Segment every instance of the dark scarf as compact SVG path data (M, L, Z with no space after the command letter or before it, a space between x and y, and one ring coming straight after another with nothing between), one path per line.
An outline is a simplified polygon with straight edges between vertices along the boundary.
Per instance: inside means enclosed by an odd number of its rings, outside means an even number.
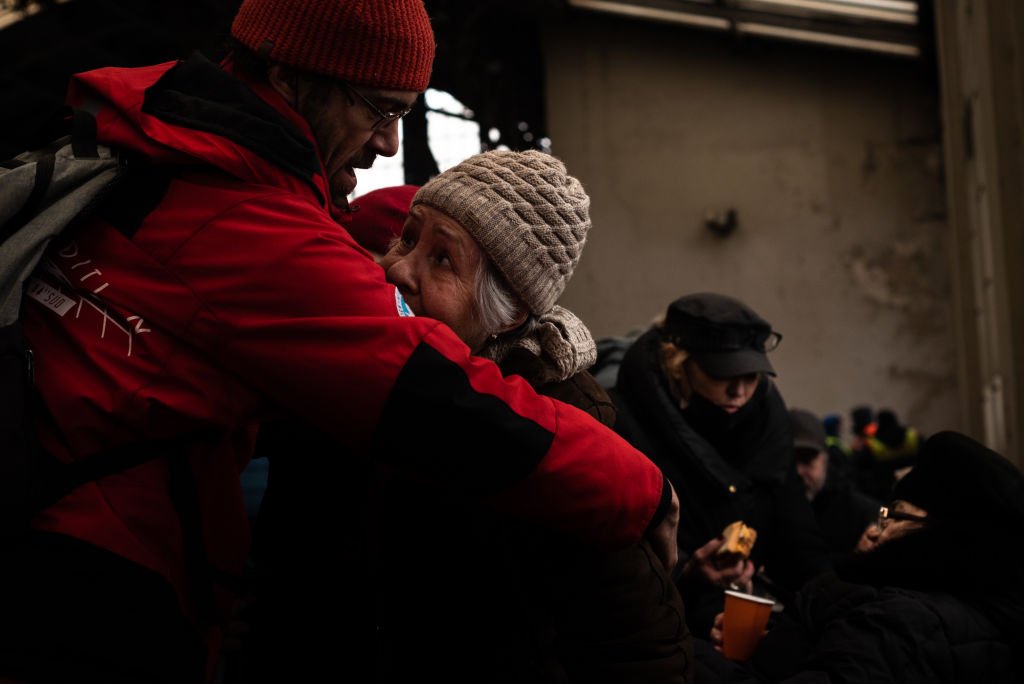
M696 397L685 409L681 409L661 368L659 353L661 339L657 329L651 329L638 338L624 357L618 378L617 390L627 401L637 418L654 429L669 446L667 451L680 450L693 456L693 465L708 474L709 483L749 485L750 480L780 483L790 464L791 452L788 414L770 378L762 377L752 399L732 416L705 400ZM686 475L671 461L663 458L658 464L676 483Z
M872 551L854 554L836 565L836 573L840 578L850 582L878 587L891 586L925 592L941 592L953 595L981 611L1019 648L1024 648L1024 588L1018 578L1024 554L1020 546L1020 533L1002 529L997 525L988 526L948 524L927 527L881 545Z
M742 470L763 435L766 415L765 399L769 382L766 378L761 378L753 395L739 410L731 414L723 410L701 395L694 393L682 412L688 423L729 463Z
M762 376L751 399L735 413L730 414L695 392L681 414L686 422L704 439L725 462L755 481L781 483L791 463L791 437L784 405L773 398L777 393L770 378Z

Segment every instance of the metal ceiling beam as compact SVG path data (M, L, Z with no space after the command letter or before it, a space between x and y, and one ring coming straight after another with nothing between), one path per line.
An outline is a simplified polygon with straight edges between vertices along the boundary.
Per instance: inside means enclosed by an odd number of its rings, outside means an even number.
M923 44L919 3L901 0L568 0L568 5L574 8L667 23L674 23L715 30L730 31L737 35L751 35L892 54L907 57L921 57Z

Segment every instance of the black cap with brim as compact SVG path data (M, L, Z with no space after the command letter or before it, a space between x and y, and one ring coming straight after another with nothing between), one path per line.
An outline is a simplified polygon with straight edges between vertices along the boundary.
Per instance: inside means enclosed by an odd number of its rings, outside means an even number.
M780 334L772 330L771 325L739 300L715 293L697 293L680 297L669 305L661 331L664 338L675 346L688 352L708 375L719 378L727 378L759 372L776 375L765 353L774 349L781 338Z
M715 378L728 378L760 372L775 376L776 374L766 355L758 350L748 348L721 352L693 352L691 356L705 373Z

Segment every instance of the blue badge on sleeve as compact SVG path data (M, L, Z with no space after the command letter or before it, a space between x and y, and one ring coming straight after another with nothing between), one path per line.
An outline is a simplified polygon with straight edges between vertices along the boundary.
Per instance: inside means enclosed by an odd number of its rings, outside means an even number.
M395 288L395 301L398 315L404 317L412 317L415 315L397 288Z

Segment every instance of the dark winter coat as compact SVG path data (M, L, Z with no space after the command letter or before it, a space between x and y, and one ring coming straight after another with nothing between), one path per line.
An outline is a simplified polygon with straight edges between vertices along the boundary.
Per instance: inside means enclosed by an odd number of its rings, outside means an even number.
M685 412L672 396L660 368L658 331L652 330L639 337L623 359L616 388L611 393L618 414L615 430L660 466L677 490L682 508L678 537L682 560L720 534L729 523L741 519L759 533L751 558L783 589L796 590L804 581L829 568L829 561L811 509L793 466L788 413L777 388L767 377L762 377L751 401L732 417L713 407L703 408L692 402ZM721 590L692 580L680 583L691 629L700 637L707 633L714 615L721 610Z
M411 530L409 546L402 549L412 563L406 571L382 548L383 564L378 570L378 625L382 651L378 681L401 682L427 678L450 682L651 682L680 683L692 681L692 652L681 599L671 579L646 542L609 553L583 546L529 526L498 519L474 505L453 500L439 501L403 478L390 478L387 487L410 505L382 513L381 536L405 519ZM589 373L581 372L565 380L536 387L538 392L573 405L610 424L614 419L614 407ZM539 376L541 359L524 352L514 352L500 364L504 373L530 379Z

